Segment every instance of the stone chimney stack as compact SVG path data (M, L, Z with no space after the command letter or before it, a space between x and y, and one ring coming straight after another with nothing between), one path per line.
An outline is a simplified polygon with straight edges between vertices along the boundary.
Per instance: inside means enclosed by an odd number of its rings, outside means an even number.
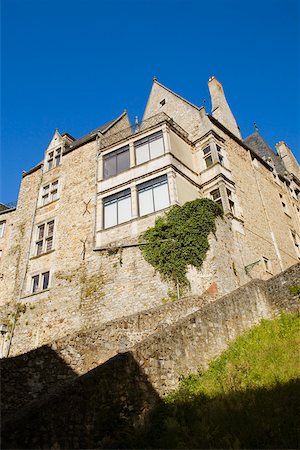
M290 149L286 143L282 141L281 141L275 145L277 151L282 160L283 163L288 172L292 173L299 178L300 178L300 168L298 163L295 157Z
M235 135L241 139L241 135L235 119L231 111L226 99L221 83L213 76L209 78L208 85L210 93L212 105L212 116L216 119Z

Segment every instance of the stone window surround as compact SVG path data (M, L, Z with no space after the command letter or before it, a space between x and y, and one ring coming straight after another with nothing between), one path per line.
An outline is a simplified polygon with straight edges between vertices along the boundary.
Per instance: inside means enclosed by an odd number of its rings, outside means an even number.
M237 199L235 190L234 186L230 185L223 181L217 181L209 186L206 186L205 191L204 197L208 197L212 199L211 193L216 190L219 190L222 203L223 210L225 214L229 214L237 220L242 221L239 212L238 212L240 208L237 207ZM227 195L229 190L231 194L231 198ZM234 207L234 213L232 212Z
M163 139L164 150L164 154L152 159L151 161L160 158L164 156L168 153L170 153L170 146L169 129L166 124L163 124L142 134L139 133L139 135L126 140L126 141L113 146L111 148L102 150L98 156L98 181L104 180L103 171L103 158L109 154L122 148L127 145L129 145L130 166L129 170L134 167L140 166L143 164L147 164L150 160L142 163L140 164L136 164L135 147L134 143L155 134L160 131L162 131Z
M48 291L51 285L51 273L49 269L46 269L42 271L36 271L30 274L28 277L27 289L28 295L22 298L26 297L39 294ZM38 286L38 290L37 290L33 292L33 278L38 276L39 277ZM43 289L42 288L42 283L44 282L44 278L43 276L48 273L50 275L49 276L47 288Z
M40 189L38 204L38 207L41 208L44 206L46 206L55 202L58 200L59 200L60 192L60 179L58 178L56 178L52 181L50 181L43 183ZM44 188L48 185L50 186L49 191L49 199L51 195L53 190L51 190L52 185L56 182L58 182L57 187L57 198L53 200L52 199L45 203L43 203L43 192Z
M4 237L5 230L6 226L6 220L2 220L1 222L0 220L0 238Z
M57 228L57 219L52 217L50 218L37 223L34 228L33 238L32 241L31 254L30 259L42 257L41 256L47 255L55 251L56 232ZM52 236L52 248L48 251L46 250L39 254L37 254L37 243L40 239L38 237L39 227L43 225L47 226L48 222L49 223L53 221L54 223L54 228ZM43 251L46 243L47 237L47 236L45 235L43 239L44 243L43 244Z
M167 175L168 187L169 194L170 204L167 208L160 210L163 211L167 209L173 205L178 204L177 194L175 180L176 175L174 171L170 168L165 171L147 176L143 181L139 180L135 180L131 182L125 187L120 188L113 191L112 194L107 195L105 194L98 197L97 207L98 211L97 218L97 227L96 232L105 232L114 228L119 227L132 221L137 219L141 219L154 214L157 214L159 211L155 211L143 216L139 216L138 199L138 186L144 182L152 181L161 176ZM119 193L129 188L131 191L131 204L132 216L130 220L126 222L119 224L113 226L108 228L104 228L104 203L103 201L107 196Z
M43 167L43 172L45 173L57 168L62 164L62 159L64 148L64 146L62 142L48 149L47 150L45 156ZM51 153L53 153L53 158L52 156L53 163L52 167L49 169L48 167ZM57 159L59 155L60 155L58 164L56 164L57 160ZM58 150L60 150L60 152L58 155Z

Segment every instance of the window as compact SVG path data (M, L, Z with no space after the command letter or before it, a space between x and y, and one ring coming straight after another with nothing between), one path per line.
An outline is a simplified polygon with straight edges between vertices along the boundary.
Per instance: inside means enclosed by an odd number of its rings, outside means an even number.
M0 224L0 237L1 239L4 235L5 228L6 224L6 221L1 221Z
M167 175L165 175L150 181L142 184L138 186L138 191L139 211L140 217L151 213L165 208L169 206L170 204Z
M51 170L54 167L56 167L60 165L61 161L62 151L61 147L53 151L49 152L47 162L47 170Z
M207 147L203 149L204 159L205 163L207 168L211 167L213 165L213 161L211 152L211 148L212 147L208 146Z
M298 235L292 230L291 229L291 233L293 241L295 246L295 250L298 258L300 259L300 241Z
M217 153L218 157L218 161L219 161L222 166L223 164L224 158L221 152L221 150L222 150L220 146L216 144Z
M44 205L53 201L57 199L58 197L58 180L55 181L44 186L43 185L42 192L42 205Z
M268 258L263 256L262 258L264 265L265 271L271 273L272 273L272 269L271 262Z
M31 293L35 293L46 290L49 286L50 272L48 271L49 272L44 272L44 273L33 276L31 282Z
M163 133L160 131L156 133L135 142L135 146L136 164L138 165L155 158L163 155L164 153Z
M234 216L235 214L235 207L234 202L232 198L232 192L228 189L226 189L228 198L230 211L231 211Z
M104 210L104 228L108 228L113 226L119 224L123 223L131 219L132 215L131 210L131 193L130 189L126 189L126 190L116 194L108 197L103 200Z
M103 175L104 179L114 176L128 169L129 169L130 165L129 146L127 146L119 149L108 154L103 157Z
M222 207L222 200L221 196L220 191L219 189L216 189L210 192L210 194L211 198Z
M290 215L289 212L288 207L287 209L286 201L283 195L281 194L279 194L280 199L281 201L282 207L285 213L285 214Z
M53 247L54 229L54 220L45 223L38 226L37 228L37 232L35 248L35 255L37 256L47 252L51 251Z

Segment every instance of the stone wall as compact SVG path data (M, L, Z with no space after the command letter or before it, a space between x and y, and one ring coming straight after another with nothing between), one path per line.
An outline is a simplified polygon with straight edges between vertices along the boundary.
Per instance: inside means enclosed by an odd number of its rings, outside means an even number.
M97 448L108 447L125 429L129 432L143 422L152 406L160 402L158 398L176 387L181 378L191 372L205 369L211 360L225 350L230 342L261 320L274 317L283 311L294 312L299 311L299 296L293 296L289 288L298 284L300 277L300 263L268 281L255 280L231 293L188 314L194 308L199 306L196 299L191 299L186 308L178 302L149 312L143 316L133 316L116 323L112 323L99 334L97 330L58 342L52 348L44 347L28 354L2 361L2 379L7 381L3 386L2 398L4 402L3 411L7 412L3 429L6 436L7 448L61 448ZM155 331L155 323L161 319L156 331L132 347L130 352L119 354L101 366L95 368L93 359L80 364L77 355L94 345L94 356L103 349L103 337L121 339L120 330L130 330L132 344L134 333L139 333L143 326L142 333ZM167 326L172 310L179 320L174 324ZM78 377L80 370L85 371L91 369L89 373ZM114 421L113 425L106 418ZM70 361L68 365L66 355Z

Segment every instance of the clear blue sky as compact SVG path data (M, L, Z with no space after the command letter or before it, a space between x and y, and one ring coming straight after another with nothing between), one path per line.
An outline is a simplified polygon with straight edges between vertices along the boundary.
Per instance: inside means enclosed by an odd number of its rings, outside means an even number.
M154 77L177 93L200 106L208 96L207 79L214 74L222 83L229 103L244 137L253 132L253 121L257 122L260 132L272 147L280 140L286 141L300 160L299 78L299 0L151 0L130 1L56 0L2 0L1 71L2 80L1 161L1 184L0 201L7 202L17 199L22 170L28 170L40 161L56 127L62 132L66 131L78 138L120 114L126 108L131 118L137 115L141 118Z

